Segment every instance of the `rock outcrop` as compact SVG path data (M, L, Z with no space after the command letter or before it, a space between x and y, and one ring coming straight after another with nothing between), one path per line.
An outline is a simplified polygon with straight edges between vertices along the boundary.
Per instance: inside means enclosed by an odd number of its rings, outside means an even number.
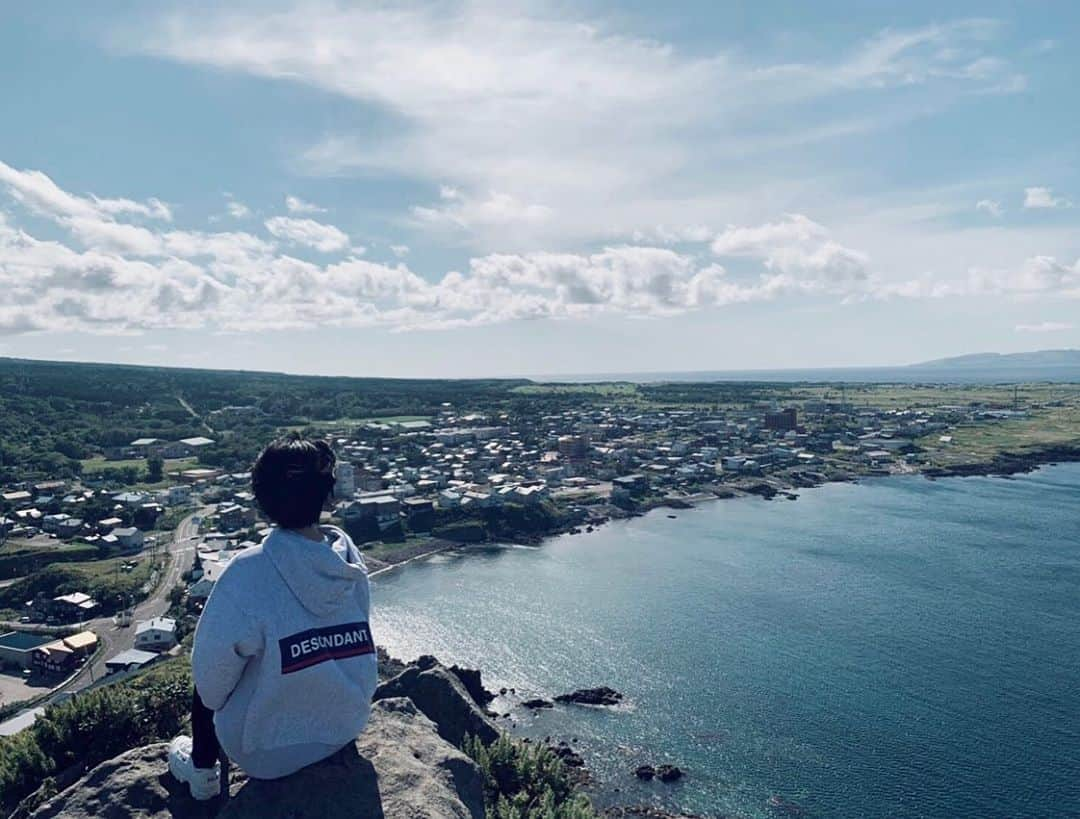
M537 709L550 709L554 707L554 703L549 700L541 698L534 698L525 700L521 703L523 707L534 710Z
M594 688L579 689L569 694L565 694L555 697L555 701L561 703L573 703L577 704L611 706L619 704L624 697L621 693L606 686L602 686Z
M460 747L465 737L471 734L486 744L494 741L499 735L499 729L472 697L457 676L432 658L431 662L409 666L402 673L378 687L374 695L376 701L393 697L408 697L426 717L435 723L442 738L453 745Z
M167 744L160 743L129 751L94 768L76 784L44 803L31 814L31 819L91 819L98 816L113 819L204 819L215 815L221 819L260 819L273 816L294 819L483 819L483 776L474 762L440 736L436 725L408 699L386 698L374 704L370 723L359 739L328 759L274 782L247 779L239 771L230 778L230 798L223 806L219 802L199 803L191 799L186 789L167 773Z

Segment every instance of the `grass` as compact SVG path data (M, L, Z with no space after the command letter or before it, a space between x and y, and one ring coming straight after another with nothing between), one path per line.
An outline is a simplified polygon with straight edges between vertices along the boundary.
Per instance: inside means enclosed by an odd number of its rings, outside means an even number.
M432 416L408 415L394 415L392 416L376 416L361 418L342 418L330 420L313 420L306 423L286 426L280 429L292 431L299 431L309 428L328 429L354 427L369 423L382 423L389 424L416 421L432 421Z
M932 464L945 466L961 463L973 463L990 461L998 454L1005 452L1022 454L1060 445L1080 446L1080 404L1047 408L1028 417L956 427L951 433L953 441L947 444L940 442L937 433L916 442L926 450L928 459Z
M779 401L821 400L840 401L842 397L857 407L864 406L886 409L929 408L953 405L961 406L978 405L1000 408L1012 408L1015 400L1021 408L1062 400L1074 403L1080 395L1080 386L1067 384L1049 384L1036 383L1017 385L964 385L860 384L846 385L843 391L838 384L806 386L796 385L787 396L777 395Z
M128 556L70 564L72 568L87 576L88 579L104 579L117 574L123 577L128 577L134 582L145 582L149 579L151 571L149 556L140 557L136 566L131 572L125 572L117 567L129 562L136 558Z
M115 460L108 460L101 456L91 458L80 461L84 475L90 475L99 473L107 469L130 467L145 469L148 461L143 458ZM197 458L193 457L169 459L164 460L164 473L190 468L197 463ZM165 485L164 482L153 486Z
M638 386L632 383L624 382L605 382L603 383L566 384L561 383L543 384L531 384L518 386L511 389L512 393L531 395L563 395L586 394L600 396L608 396L626 398L639 398Z

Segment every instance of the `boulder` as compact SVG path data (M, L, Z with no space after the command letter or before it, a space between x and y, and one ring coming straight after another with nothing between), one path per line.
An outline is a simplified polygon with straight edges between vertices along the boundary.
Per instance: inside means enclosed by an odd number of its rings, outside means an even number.
M664 764L656 767L656 775L659 780L663 782L673 782L682 778L684 774L682 770L677 766Z
M465 736L472 734L487 745L498 738L500 732L493 722L469 694L459 678L436 661L422 669L419 665L411 666L394 678L382 684L376 689L373 699L378 700L395 697L408 697L422 713L435 723L441 737L457 747L461 747Z
M594 688L579 689L569 694L560 695L555 698L555 702L566 703L572 703L588 705L602 705L607 706L616 705L623 699L623 695L619 692L606 686L602 686Z
M563 741L556 745L548 745L553 754L562 761L564 765L574 768L581 768L585 766L583 757Z
M554 703L549 700L541 698L532 698L522 702L523 707L531 709L549 709L554 707Z
M455 664L446 669L456 676L476 703L483 708L495 699L495 695L489 691L483 686L481 670L464 668ZM423 671L437 666L444 667L433 655L421 655L413 664ZM399 671L404 670L404 665ZM506 693L504 688L501 693Z
M635 771L637 778L648 781L653 779L656 773L655 769L650 765L645 764L638 767Z
M434 725L407 699L387 699L374 704L371 719L362 736L330 758L276 781L249 780L239 771L230 778L230 799L222 805L219 801L196 802L167 771L167 744L161 743L131 750L94 768L76 784L44 803L31 815L31 819L95 819L210 819L262 819L270 816L297 819L412 819L423 816L441 819L483 819L483 776L474 762L439 736Z

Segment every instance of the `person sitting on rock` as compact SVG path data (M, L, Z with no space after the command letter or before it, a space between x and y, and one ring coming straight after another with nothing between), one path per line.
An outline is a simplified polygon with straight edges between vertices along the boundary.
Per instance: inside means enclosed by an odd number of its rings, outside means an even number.
M332 755L354 739L366 725L377 680L376 651L369 626L369 586L365 566L357 547L341 529L319 526L321 512L333 495L335 458L328 443L294 434L271 442L261 453L252 468L252 485L259 507L275 526L261 544L238 553L216 582L195 633L192 664L195 686L192 711L192 737L179 736L170 744L169 769L178 780L188 783L192 797L203 801L220 793L220 749L252 778L275 780Z

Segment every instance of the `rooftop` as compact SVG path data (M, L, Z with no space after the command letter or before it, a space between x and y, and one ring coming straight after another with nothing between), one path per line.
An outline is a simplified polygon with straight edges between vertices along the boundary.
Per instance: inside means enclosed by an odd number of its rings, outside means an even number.
M0 647L24 651L32 650L37 647L53 641L56 637L45 635L41 635L24 632L18 632L12 631L0 635Z

